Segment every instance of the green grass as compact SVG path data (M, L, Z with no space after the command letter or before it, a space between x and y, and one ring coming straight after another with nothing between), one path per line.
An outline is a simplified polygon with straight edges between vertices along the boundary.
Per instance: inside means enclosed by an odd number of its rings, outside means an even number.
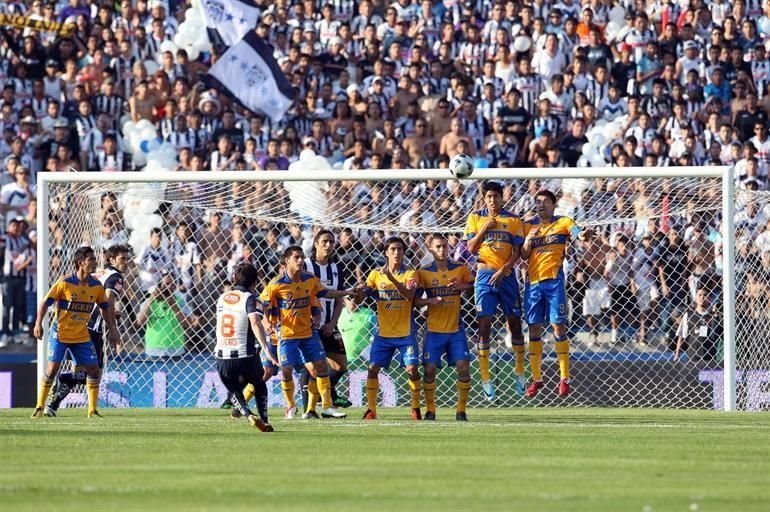
M534 409L470 410L470 424L455 424L453 411L440 409L438 422L409 422L407 410L381 410L380 421L363 424L358 410L350 410L353 419L317 422L273 420L277 433L261 434L242 421L230 421L221 410L105 410L105 420L85 420L83 410L66 410L56 419L29 420L30 410L0 411L0 509L10 511L262 511L466 510L547 511L762 511L770 510L770 427L765 414L729 414L707 411L618 410L608 409Z

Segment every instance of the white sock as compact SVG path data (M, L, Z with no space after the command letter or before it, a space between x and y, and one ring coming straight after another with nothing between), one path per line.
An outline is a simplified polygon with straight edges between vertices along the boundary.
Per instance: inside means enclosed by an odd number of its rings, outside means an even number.
M617 340L617 331L616 329L612 329L611 334L611 340L612 342L616 342Z

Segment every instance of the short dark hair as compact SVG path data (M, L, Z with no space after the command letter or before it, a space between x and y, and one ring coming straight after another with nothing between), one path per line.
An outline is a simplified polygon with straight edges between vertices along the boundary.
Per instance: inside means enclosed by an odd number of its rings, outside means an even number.
M403 239L398 236L391 236L384 241L384 245L383 246L385 251L391 245L395 243L399 243L402 247L405 252L408 248L406 243Z
M547 189L540 189L535 196L536 197L546 197L548 198L555 204L557 201L556 195L554 193Z
M75 252L73 256L73 262L75 267L78 268L82 262L89 258L90 256L94 254L94 250L89 246L80 246Z
M232 284L235 286L241 286L249 289L259 280L258 272L255 266L249 263L244 262L239 264L234 268L232 278Z
M483 195L490 191L497 192L502 198L503 194L503 189L502 185L498 182L493 181L489 181L482 184L482 189Z
M122 244L118 244L110 247L104 252L104 258L107 263L113 258L117 257L118 255L131 252L131 248L127 245Z
M283 253L281 258L281 262L284 263L293 253L297 252L305 254L301 246L297 245L293 245L288 247L287 247Z

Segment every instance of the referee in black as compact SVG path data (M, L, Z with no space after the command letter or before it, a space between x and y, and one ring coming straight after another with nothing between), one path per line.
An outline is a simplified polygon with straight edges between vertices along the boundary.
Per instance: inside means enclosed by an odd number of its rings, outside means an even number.
M4 347L11 343L22 343L21 339L17 338L20 332L21 327L26 317L26 286L28 265L20 265L20 260L29 243L24 233L28 222L21 216L10 219L4 236L3 269L3 308L2 331L0 335L0 348Z
M330 369L331 394L334 407L346 408L352 406L351 402L344 397L340 397L336 389L337 384L347 371L347 357L343 341L337 326L339 318L344 306L343 299L328 299L324 298L320 300L322 308L322 318L319 333L326 354ZM343 268L337 260L335 253L336 239L334 235L330 230L322 229L315 235L310 257L306 262L306 270L316 276L330 290L345 290L345 276ZM307 410L308 395L307 388L310 381L309 373L306 368L300 376L300 380L304 405Z

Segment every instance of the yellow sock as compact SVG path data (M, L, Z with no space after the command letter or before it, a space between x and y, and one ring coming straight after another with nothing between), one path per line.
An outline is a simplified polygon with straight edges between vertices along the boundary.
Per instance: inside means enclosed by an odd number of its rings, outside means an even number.
M519 375L523 375L525 371L525 363L526 349L522 340L520 344L513 343L513 349L515 356L515 372Z
M87 377L86 382L86 387L88 399L88 411L92 412L97 410L99 391L99 379L95 378Z
M423 381L423 388L424 392L427 411L435 413L436 409L436 404L435 400L436 394L436 381L429 383Z
M244 388L243 393L246 404L247 403L255 396L255 389L253 385L249 384Z
M287 381L281 380L281 387L286 403L286 408L292 408L296 406L296 403L294 398L295 390L295 385L293 379Z
M479 349L478 354L480 371L481 379L484 382L491 380L489 360L489 348L485 349Z
M469 394L471 387L471 383L469 382L458 381L457 384L458 402L457 400L456 412L465 412L467 404Z
M408 382L411 394L411 406L413 409L420 408L421 404L421 400L420 393L422 385L422 381L420 380L412 381L414 380L408 380Z
M560 369L560 375L561 379L569 379L569 340L566 338L556 341L555 346L558 361Z
M542 381L542 376L541 365L543 349L543 345L541 339L530 339L529 346L529 357L533 381Z
M51 388L53 384L54 380L46 375L41 378L41 383L39 392L37 400L36 408L44 407Z
M366 384L367 408L376 414L378 392L379 388L379 382L377 378L373 379L367 378Z
M317 385L317 391L321 398L322 406L323 409L327 409L332 407L331 390L331 386L329 377L328 375L323 377L319 377L316 379ZM310 392L310 386L308 386L308 392Z
M316 406L318 402L319 396L319 391L316 379L311 379L308 383L308 389L307 387L308 397L308 401L305 412L315 411Z

